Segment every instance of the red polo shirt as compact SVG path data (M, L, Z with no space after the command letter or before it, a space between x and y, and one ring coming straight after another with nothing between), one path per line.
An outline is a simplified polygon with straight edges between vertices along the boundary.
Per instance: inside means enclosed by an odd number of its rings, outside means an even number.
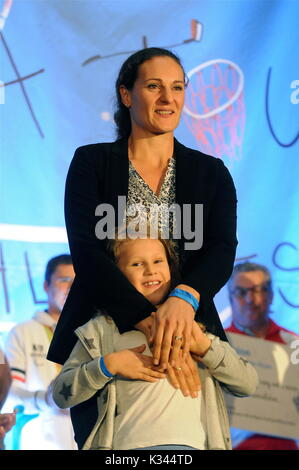
M297 444L294 440L277 437L258 434L254 434L246 439L240 444L233 450L298 450ZM280 326L270 319L269 320L269 326L268 331L264 339L267 340L276 342L286 344L281 335L281 331L296 336L295 333ZM232 323L229 328L225 329L228 332L236 333L246 335L248 334L241 330L240 330Z
M266 340L272 341L284 344L286 344L282 337L281 338L280 332L285 332L293 335L296 336L296 334L295 333L280 326L270 319L269 320L269 324L268 331L265 337L263 338ZM228 328L224 331L230 332L247 335L247 333L241 330L240 330L232 323L229 328Z

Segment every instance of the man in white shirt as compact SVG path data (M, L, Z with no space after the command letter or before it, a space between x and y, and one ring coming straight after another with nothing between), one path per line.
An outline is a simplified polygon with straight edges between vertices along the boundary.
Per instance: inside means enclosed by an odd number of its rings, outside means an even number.
M6 344L5 352L11 369L12 383L6 404L12 408L19 405L24 406L24 414L39 414L27 423L22 430L20 449L25 450L63 449L68 450L77 448L73 438L73 430L70 417L69 410L60 410L52 400L52 383L60 370L60 366L46 359L53 333L75 276L70 255L60 255L48 261L45 273L44 289L48 298L48 306L46 310L36 312L32 319L17 325L9 332Z

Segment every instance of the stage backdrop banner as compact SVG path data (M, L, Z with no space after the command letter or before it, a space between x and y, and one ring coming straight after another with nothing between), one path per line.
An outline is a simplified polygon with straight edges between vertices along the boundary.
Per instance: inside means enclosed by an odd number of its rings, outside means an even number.
M233 427L252 431L266 435L297 439L299 438L299 338L291 340L290 344L286 345L233 333L228 333L229 340L240 356L254 366L259 376L259 384L257 390L252 396L245 398L236 398L226 392L225 396L230 417L230 423Z
M64 224L63 200L66 174L76 147L91 143L113 141L115 137L113 118L114 106L114 83L121 65L128 55L145 46L156 46L169 48L179 55L189 76L190 83L186 93L186 103L176 137L186 145L222 159L232 174L238 192L238 260L247 259L266 264L272 272L274 281L273 319L282 325L299 333L299 239L298 235L299 115L298 23L299 5L297 1L221 0L101 0L97 1L57 0L0 0L0 157L1 187L0 210L0 331L5 332L14 324L31 318L34 311L46 307L46 296L42 286L44 269L49 258L69 251ZM230 321L230 309L225 287L217 296L217 306L225 327Z

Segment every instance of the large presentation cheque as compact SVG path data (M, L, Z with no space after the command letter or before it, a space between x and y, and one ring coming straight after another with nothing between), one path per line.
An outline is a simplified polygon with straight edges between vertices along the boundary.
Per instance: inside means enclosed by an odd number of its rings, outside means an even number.
M227 333L230 342L239 354L255 367L259 376L259 385L254 395L247 398L237 398L225 393L230 419L230 425L236 428L253 431L259 433L290 438L299 439L299 361L290 360L295 356L296 351L289 346L270 341L234 333ZM299 343L298 339L296 346L298 351Z

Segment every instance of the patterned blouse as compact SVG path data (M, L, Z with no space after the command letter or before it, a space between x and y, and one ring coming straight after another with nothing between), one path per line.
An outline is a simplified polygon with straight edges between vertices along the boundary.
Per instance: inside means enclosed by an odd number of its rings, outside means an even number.
M162 186L158 195L156 195L139 174L134 167L130 160L129 163L129 183L128 187L127 212L127 231L129 232L131 227L133 233L145 230L145 237L149 235L147 232L149 224L151 232L150 236L156 239L159 232L164 239L172 239L173 232L175 225L175 221L173 215L174 209L171 210L171 205L175 204L176 186L175 182L176 170L176 160L172 157L169 161L167 169ZM178 244L177 240L173 240L173 245L178 255ZM139 228L135 228L139 222Z

